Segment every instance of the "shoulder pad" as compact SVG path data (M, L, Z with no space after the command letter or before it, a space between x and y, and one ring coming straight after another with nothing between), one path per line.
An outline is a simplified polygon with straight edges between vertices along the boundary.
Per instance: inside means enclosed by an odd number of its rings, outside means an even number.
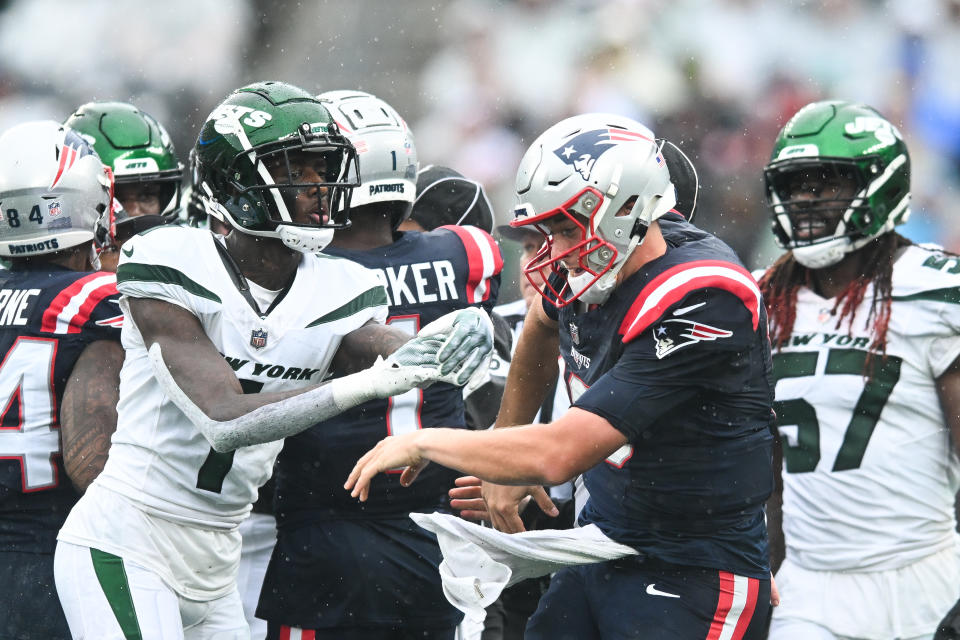
M753 330L758 327L762 302L762 297L757 283L746 269L730 262L714 260L703 260L684 263L670 268L659 274L644 286L628 310L619 328L624 343L630 342L683 300L689 293L704 289L718 289L729 293L738 298L750 314Z
M941 249L928 246L912 246L896 261L893 276L893 300L927 300L938 302L960 303L960 256L944 253Z
M91 273L78 273L76 278L56 295L44 311L41 320L41 332L60 334L80 333L83 326L92 319L102 326L118 327L122 325L122 314L117 306L115 309L97 311L101 302L111 296L116 300L118 296L115 274L106 272L95 272Z
M503 258L499 247L490 234L479 228L468 225L446 225L437 229L452 232L458 237L463 245L466 254L468 269L468 279L466 285L467 301L471 304L479 303L487 300L490 295L490 288L486 280L501 273L503 266Z

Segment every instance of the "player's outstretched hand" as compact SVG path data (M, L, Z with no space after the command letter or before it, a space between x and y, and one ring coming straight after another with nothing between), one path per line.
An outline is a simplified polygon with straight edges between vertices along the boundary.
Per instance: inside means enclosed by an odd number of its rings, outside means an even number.
M351 496L363 502L367 500L371 481L374 476L389 469L404 467L400 480L401 485L409 486L430 461L423 457L417 442L419 431L398 436L391 436L382 440L372 449L360 458L349 475L344 488L351 492Z
M462 476L455 479L455 486L448 491L451 508L457 510L463 519L475 521L490 521L490 516L481 493L482 480L474 476Z
M385 359L378 359L368 370L371 388L378 397L386 397L406 392L414 387L429 385L440 376L437 355L443 344L443 340L434 336L425 337L417 336L407 342Z
M544 488L538 485L524 486L509 486L483 482L481 492L489 514L489 520L495 529L508 533L522 532L526 530L520 515L523 510L532 499L543 512L550 516L555 517L559 515L559 511L552 501Z
M440 366L441 381L464 387L476 375L482 376L487 366L493 349L493 325L487 313L480 308L470 307L449 313L429 324L418 333L418 337L442 337L444 342L437 355L437 361Z

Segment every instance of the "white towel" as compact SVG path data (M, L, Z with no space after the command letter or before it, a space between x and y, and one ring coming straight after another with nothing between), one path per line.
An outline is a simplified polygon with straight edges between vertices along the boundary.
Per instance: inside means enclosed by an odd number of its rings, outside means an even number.
M565 530L542 530L508 534L475 524L451 515L438 513L427 514L411 513L410 517L420 526L436 534L444 558L439 568L445 595L450 603L465 613L470 620L482 623L486 614L485 609L498 598L503 589L525 579L546 575L567 566L601 562L637 554L636 550L611 540L595 525Z

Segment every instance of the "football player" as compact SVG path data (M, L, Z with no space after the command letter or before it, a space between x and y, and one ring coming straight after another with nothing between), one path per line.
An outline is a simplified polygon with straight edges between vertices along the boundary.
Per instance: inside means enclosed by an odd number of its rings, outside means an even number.
M414 491L400 489L398 471L377 478L378 495L361 504L344 492L341 485L357 457L387 435L412 432L438 426L465 427L462 389L440 383L385 399L368 402L288 439L276 468L278 540L264 583L257 615L269 621L269 639L304 637L333 640L452 639L461 615L443 596L438 569L441 557L436 538L407 517L411 511L447 510L446 492L453 486L455 472L439 466L425 472ZM447 313L468 307L490 311L497 297L503 258L489 233L475 227L445 226L428 233L396 231L410 214L416 193L417 157L414 139L401 116L389 104L370 94L356 91L332 91L317 96L358 152L361 184L353 193L350 229L338 229L325 254L354 261L372 270L386 289L389 302L387 324L410 335Z
M69 631L54 588L53 561L56 535L74 502L103 465L110 435L116 424L116 402L123 351L119 341L122 318L114 274L95 271L96 256L93 245L95 227L111 202L111 180L90 145L78 134L51 120L21 124L0 135L0 254L11 262L10 270L0 271L0 407L0 582L5 590L0 602L1 637L25 640L69 637Z
M557 485L582 473L590 496L579 518L580 525L594 524L609 538L638 552L634 558L565 568L557 572L526 629L526 638L599 637L692 638L723 637L760 638L769 608L770 582L764 502L771 493L772 391L765 311L757 284L726 245L671 213L676 197L659 143L646 134L623 128L605 115L585 115L562 121L539 136L520 162L516 184L519 201L513 226L534 226L544 232L544 247L526 270L543 274L542 299L528 314L510 369L497 427L526 426L477 432L436 429L389 437L360 459L345 484L361 501L369 496L371 479L379 472L406 465L400 484L409 485L431 460L492 482L536 487L495 487L511 494L507 509L488 504L495 527L510 532L524 529L516 510L519 498L529 492L545 497L541 485ZM557 370L555 354L559 347L574 405L549 424L530 424ZM681 225L667 236L663 227Z
M318 256L337 228L349 225L349 197L356 178L355 150L339 132L326 109L304 90L280 82L260 82L237 89L213 110L201 130L194 152L195 188L234 230L225 238L201 229L164 225L136 235L122 246L117 281L127 319L122 337L126 353L121 379L117 427L105 468L70 513L58 537L55 567L58 592L74 637L210 638L250 636L235 582L240 545L237 525L248 515L258 489L269 476L284 437L367 400L405 392L416 385L439 380L463 384L482 364L492 339L483 315L466 311L426 328L417 338L376 322L386 317L386 291L372 273L350 261ZM318 384L333 370L343 375L329 384Z
M784 603L774 611L770 638L929 638L960 593L960 556L953 505L960 478L956 448L960 433L960 259L934 247L918 246L894 230L910 216L910 156L898 128L869 106L839 101L809 103L792 117L778 135L764 176L776 240L787 251L759 280L769 309L779 434L782 451L782 528L787 554L776 576ZM776 519L771 518L771 538L781 535Z
M183 165L178 159L170 137L164 127L155 119L128 102L88 102L78 108L65 122L67 126L80 133L94 148L103 163L112 169L115 182L115 196L120 206L114 210L114 219L110 220L114 229L114 242L100 242L102 269L115 272L119 256L119 246L136 233L154 226L176 222L180 208Z
M418 170L416 178L416 195L410 215L397 227L401 231L431 231L440 226L457 225L471 225L492 234L494 221L492 207L486 192L481 184L464 176L452 168L438 165L428 165Z
M493 210L482 184L463 176L453 168L437 165L429 165L418 170L416 184L416 197L409 217L398 226L399 231L431 231L442 226L475 226L488 234L493 232ZM509 360L512 343L512 335L508 323L494 311L490 315L494 328L494 351L486 375L464 388L465 418L469 429L487 429L493 424L500 404L505 376L506 364Z

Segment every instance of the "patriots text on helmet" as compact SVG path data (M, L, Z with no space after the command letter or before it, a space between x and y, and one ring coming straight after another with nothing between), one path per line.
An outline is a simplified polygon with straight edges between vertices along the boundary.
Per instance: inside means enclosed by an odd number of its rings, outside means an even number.
M25 244L8 244L8 250L11 255L26 254L40 252L46 252L60 248L57 238L52 238L35 243Z
M401 194L405 193L405 185L402 183L393 183L389 184L369 185L369 195L375 195L383 193L397 193Z

